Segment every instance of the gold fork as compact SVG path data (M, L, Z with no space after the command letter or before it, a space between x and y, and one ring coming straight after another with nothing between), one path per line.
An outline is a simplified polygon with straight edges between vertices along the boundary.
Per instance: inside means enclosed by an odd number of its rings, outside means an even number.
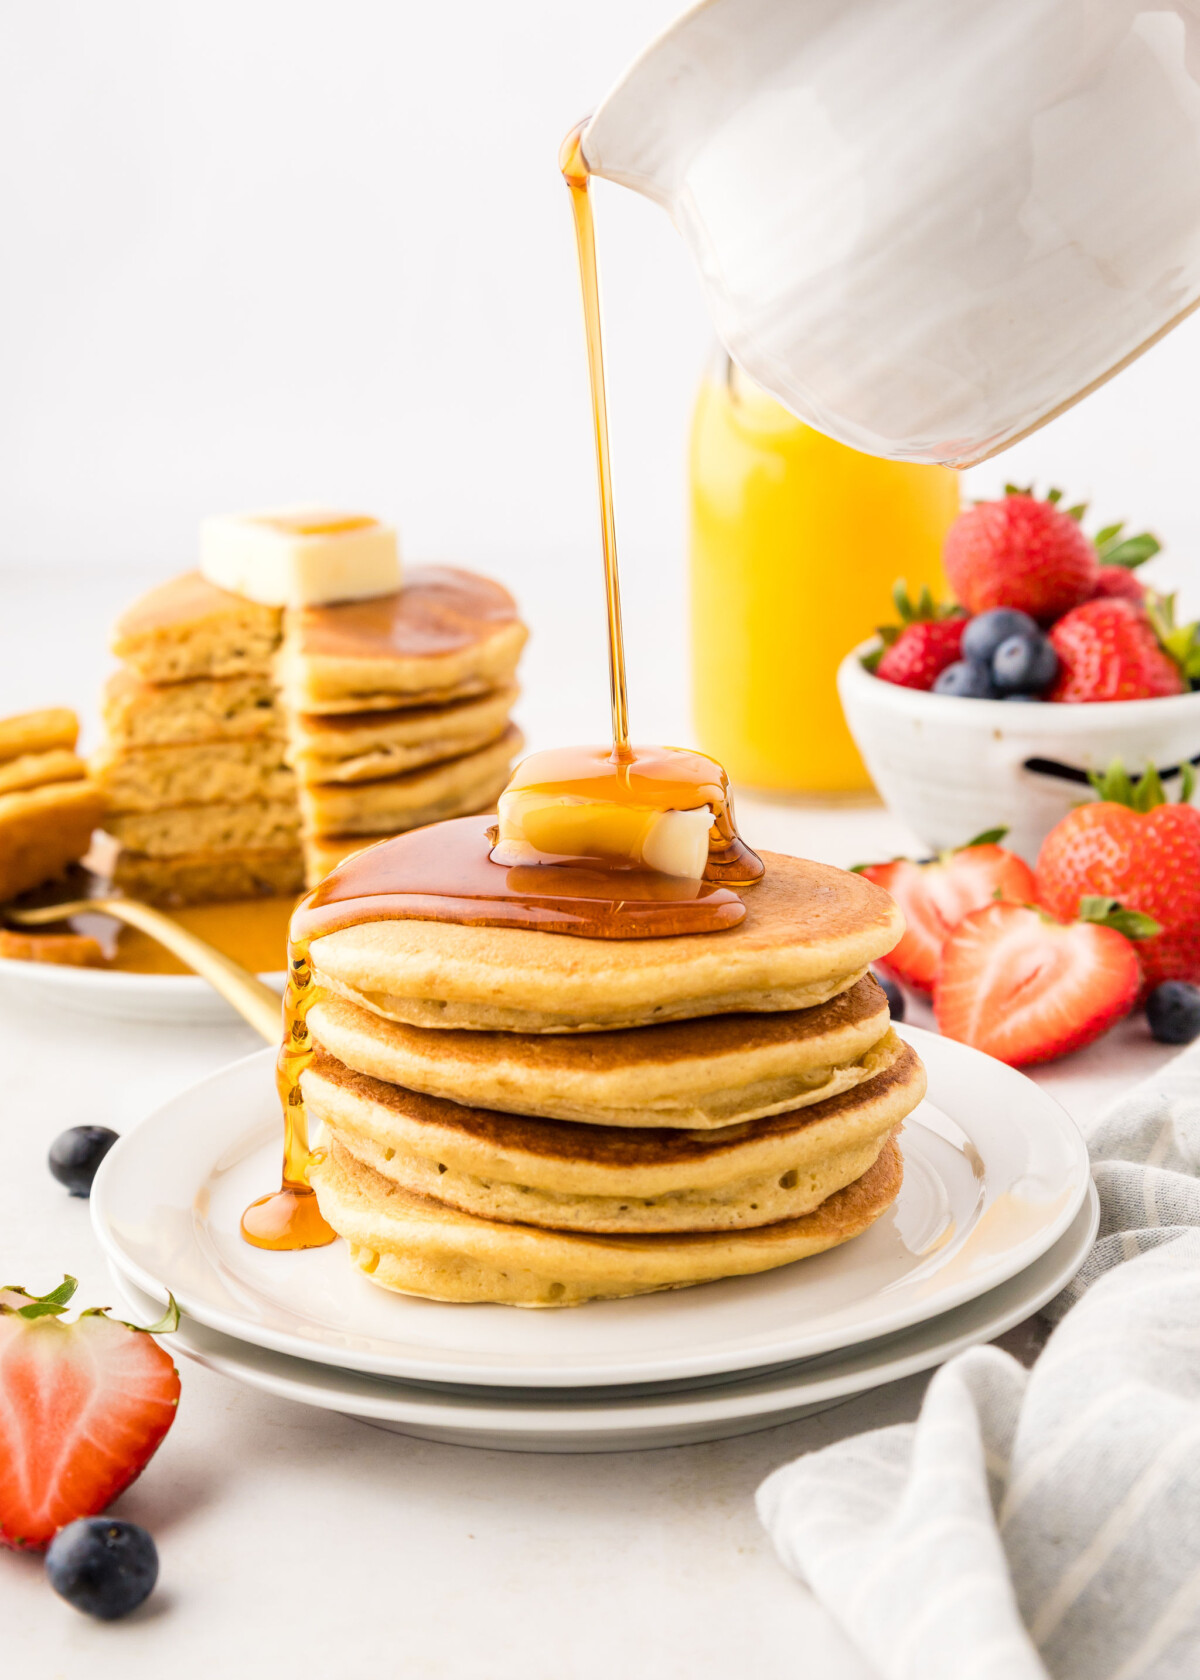
M281 997L244 967L160 911L138 901L111 897L98 897L29 909L3 908L3 918L19 926L31 928L59 922L76 915L101 913L134 927L150 936L206 981L267 1041L276 1045L281 1039Z

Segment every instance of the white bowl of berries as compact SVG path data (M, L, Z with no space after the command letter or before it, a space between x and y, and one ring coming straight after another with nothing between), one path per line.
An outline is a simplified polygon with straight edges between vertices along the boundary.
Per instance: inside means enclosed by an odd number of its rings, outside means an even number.
M959 847L985 828L1008 827L1008 845L1031 863L1053 824L1088 794L1089 780L1119 759L1138 772L1152 766L1165 784L1200 762L1200 662L1200 628L1174 625L1173 602L1144 589L1133 571L1160 546L1149 534L1125 538L1117 525L1088 538L1081 527L1082 508L1062 509L1055 491L1045 501L1011 488L1002 500L978 504L961 515L946 539L945 566L957 602L938 606L926 594L914 605L898 590L901 623L849 653L839 672L839 691L850 729L882 798L934 852Z

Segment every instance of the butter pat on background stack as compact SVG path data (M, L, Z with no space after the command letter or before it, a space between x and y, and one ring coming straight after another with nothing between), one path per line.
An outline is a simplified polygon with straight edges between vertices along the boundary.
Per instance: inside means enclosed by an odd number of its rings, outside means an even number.
M298 509L266 513L211 517L201 522L200 571L216 586L268 606L298 608L385 595L400 590L402 578L397 536L393 528L368 515L339 513L318 509Z

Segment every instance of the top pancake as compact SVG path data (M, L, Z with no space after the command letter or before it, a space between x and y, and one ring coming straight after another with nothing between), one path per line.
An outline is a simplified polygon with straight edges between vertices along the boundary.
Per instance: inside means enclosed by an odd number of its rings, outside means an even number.
M508 686L527 635L511 595L497 582L457 568L432 566L408 571L403 588L386 596L288 611L278 673L285 699L298 712L312 714L356 712L438 704Z
M261 605L211 584L196 570L165 582L140 597L120 616L113 633L112 652L147 683L167 683L190 679L268 674L279 640L282 615L278 608Z
M368 922L314 939L310 956L318 983L383 1017L417 1026L542 1033L592 1031L736 1012L762 1012L812 1007L847 989L902 936L904 918L890 895L862 877L811 861L764 852L764 880L743 891L748 913L739 925L721 932L634 940L589 939L522 929L478 927L418 920Z

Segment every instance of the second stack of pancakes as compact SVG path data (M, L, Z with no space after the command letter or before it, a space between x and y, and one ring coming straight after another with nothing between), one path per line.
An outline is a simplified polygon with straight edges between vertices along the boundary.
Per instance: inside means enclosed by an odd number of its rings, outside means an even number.
M389 835L495 805L523 739L508 717L517 695L515 671L527 634L507 589L490 579L457 568L430 566L408 570L401 591L364 600L287 611L277 675L288 734L288 758L297 775L308 885L312 886L347 855Z
M301 1080L308 1110L327 1130L327 1151L312 1173L323 1214L350 1245L351 1260L378 1285L437 1299L551 1307L770 1269L828 1248L865 1230L896 1198L903 1173L895 1133L925 1092L921 1063L891 1028L885 996L867 969L897 941L903 925L892 899L861 878L815 863L765 853L766 877L746 892L744 923L721 933L616 941L424 921L370 922L314 939L310 955L320 994L308 1016L317 1052Z

